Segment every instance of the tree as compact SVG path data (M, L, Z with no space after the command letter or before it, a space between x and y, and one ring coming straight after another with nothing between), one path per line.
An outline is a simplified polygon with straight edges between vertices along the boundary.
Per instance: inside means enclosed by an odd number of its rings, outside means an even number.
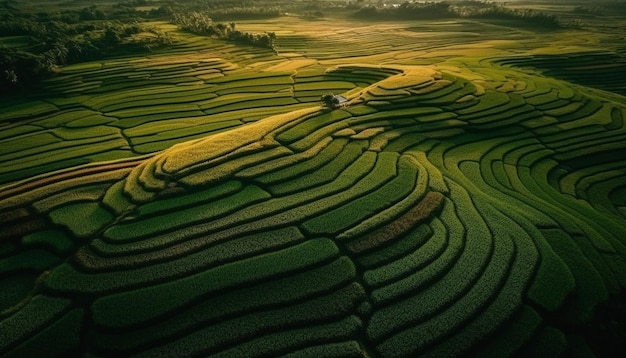
M329 108L335 108L339 105L339 101L337 97L331 93L330 93L323 95L321 98L322 102L324 102L325 106Z

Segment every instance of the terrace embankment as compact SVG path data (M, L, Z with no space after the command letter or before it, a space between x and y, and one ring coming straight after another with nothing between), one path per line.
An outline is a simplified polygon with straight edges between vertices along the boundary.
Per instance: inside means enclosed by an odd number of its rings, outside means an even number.
M521 74L494 87L433 66L386 66L346 65L328 69L325 75L340 75L346 82L369 79L345 93L349 105L335 110L311 103L233 129L183 142L128 166L111 164L110 171L56 173L9 185L0 191L0 225L21 228L1 237L2 291L0 355L24 356L46 346L47 352L102 355L319 356L506 356L531 352L537 356L568 354L588 348L571 328L592 321L597 307L620 293L626 285L625 201L626 164L621 160L588 161L572 167L572 161L609 150L624 151L623 104L602 99L557 80ZM293 90L303 94L320 89L297 83Z

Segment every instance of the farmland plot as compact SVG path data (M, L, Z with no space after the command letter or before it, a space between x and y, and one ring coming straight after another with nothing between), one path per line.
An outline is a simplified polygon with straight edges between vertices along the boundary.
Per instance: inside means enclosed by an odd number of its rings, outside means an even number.
M626 136L623 97L517 69L537 63L549 68L551 59L521 57L488 43L490 58L452 58L454 39L439 36L438 49L413 44L416 34L396 43L395 23L378 35L368 26L346 32L307 33L304 42L286 36L276 53L263 50L248 55L236 46L194 37L165 54L145 59L116 59L97 65L71 67L44 85L59 96L31 103L3 107L0 164L0 355L19 357L43 351L61 355L122 356L137 355L398 357L403 356L487 356L571 354L598 349L591 341L582 341L576 328L593 324L597 310L621 295L626 287ZM347 107L334 109L317 103L326 92L342 93L348 100ZM479 36L470 34L464 50L476 50ZM349 57L337 55L338 42L350 48ZM588 66L585 57L577 57L581 62L563 73ZM294 57L299 50L311 58ZM406 32L424 31L418 26Z

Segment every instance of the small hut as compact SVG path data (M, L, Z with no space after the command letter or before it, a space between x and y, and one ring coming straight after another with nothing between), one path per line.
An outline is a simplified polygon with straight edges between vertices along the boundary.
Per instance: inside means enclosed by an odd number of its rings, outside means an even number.
M325 106L332 109L343 108L347 107L348 105L348 100L344 97L340 95L337 95L330 93L323 95L321 99Z

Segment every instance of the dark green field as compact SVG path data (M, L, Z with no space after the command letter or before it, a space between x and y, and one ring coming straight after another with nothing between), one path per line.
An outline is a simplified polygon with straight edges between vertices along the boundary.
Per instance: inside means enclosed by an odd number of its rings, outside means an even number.
M0 27L0 163L0 357L80 356L85 357L157 356L170 357L620 357L626 355L626 43L626 2L512 2L505 6L481 1L377 6L375 1L336 2L196 1L166 9L168 3L156 1L106 2L17 0L1 2ZM344 96L348 103L330 109L320 99L328 93ZM35 33L53 28L63 41L42 40ZM203 15L216 19L211 28L194 29Z

